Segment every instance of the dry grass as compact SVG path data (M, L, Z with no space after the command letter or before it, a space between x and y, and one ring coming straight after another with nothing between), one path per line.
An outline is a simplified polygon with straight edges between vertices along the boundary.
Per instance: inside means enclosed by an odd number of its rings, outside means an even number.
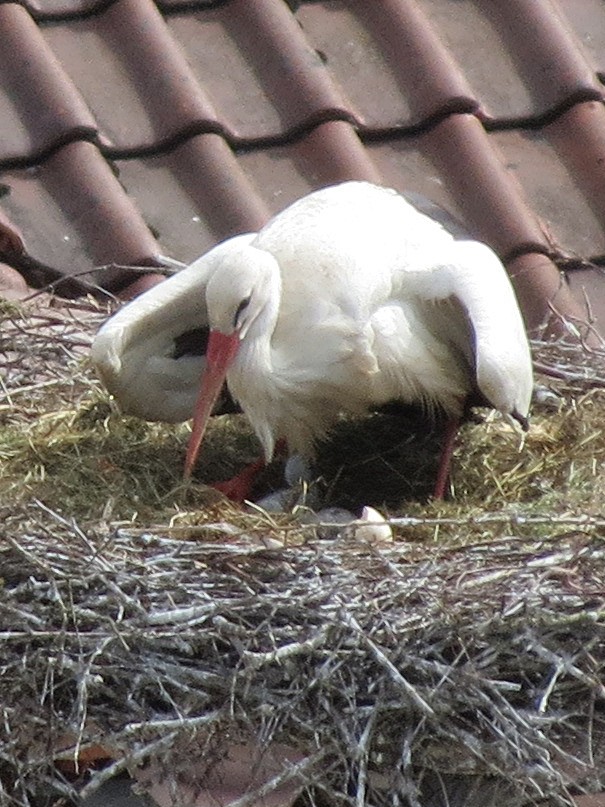
M115 750L112 772L147 759L172 760L171 752L202 720L218 743L231 731L297 745L314 761L305 774L312 798L327 794L331 803L392 804L442 804L432 792L465 776L507 778L505 803L568 803L569 787L592 789L603 784L604 562L605 352L538 343L533 347L552 397L535 405L531 429L524 439L497 415L462 427L453 469L453 499L439 504L428 499L437 461L438 437L409 416L377 414L360 424L343 423L318 455L322 491L332 505L376 504L391 516L396 542L374 547L343 536L335 541L318 540L315 526L304 525L292 514L270 515L233 507L203 483L227 476L256 455L255 443L242 417L217 418L212 424L198 477L184 485L181 475L188 426L168 427L121 417L92 374L86 357L92 334L106 313L90 301L68 307L57 301L51 308L5 306L1 311L0 488L4 526L0 538L3 584L0 589L1 655L0 804L33 804L36 793L69 794L74 783L52 767L53 750L68 733L81 745L99 741ZM267 472L263 485L279 484L280 470Z
M204 484L227 477L258 455L258 447L243 416L226 416L213 419L194 483L182 483L182 464L189 427L151 424L122 416L93 375L86 356L93 331L106 314L91 302L67 308L58 302L53 313L23 314L13 306L5 307L2 334L3 375L0 396L0 494L5 505L16 506L36 499L79 520L166 521L178 514L219 500ZM602 415L605 381L596 376L603 355L593 355L595 366L579 377L576 353L560 355L551 368L573 380L542 378L559 397L534 406L532 428L524 438L495 412L487 415L482 423L467 423L460 432L452 479L453 498L444 504L429 502L439 455L440 425L431 430L414 409L398 414L376 414L362 421L343 422L320 449L316 470L327 502L355 509L367 504L388 509L392 515L520 507L532 513L535 509L598 512L602 498L602 467L605 460L605 435ZM279 462L263 476L259 492L282 484Z

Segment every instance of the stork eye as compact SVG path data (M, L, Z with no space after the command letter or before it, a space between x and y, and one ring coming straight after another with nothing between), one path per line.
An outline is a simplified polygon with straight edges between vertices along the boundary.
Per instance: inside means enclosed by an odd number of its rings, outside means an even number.
M249 305L251 299L251 294L239 303L234 316L233 325L235 329L238 325L238 322L241 315Z

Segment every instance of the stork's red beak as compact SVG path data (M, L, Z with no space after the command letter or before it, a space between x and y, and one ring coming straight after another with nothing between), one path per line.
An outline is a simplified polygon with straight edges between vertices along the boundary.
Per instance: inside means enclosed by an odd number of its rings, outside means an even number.
M209 337L206 356L206 366L202 376L200 392L194 409L193 426L187 449L184 472L184 478L190 477L205 431L212 410L224 384L227 372L237 353L240 341L237 333L226 335L217 331L211 331Z

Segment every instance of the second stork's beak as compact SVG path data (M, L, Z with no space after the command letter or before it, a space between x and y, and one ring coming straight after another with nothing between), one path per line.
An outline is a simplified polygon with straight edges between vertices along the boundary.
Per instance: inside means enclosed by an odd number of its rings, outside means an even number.
M185 462L184 477L189 478L196 460L209 418L225 381L228 370L236 355L240 342L238 332L226 335L218 331L211 331L209 337L206 356L206 366L202 375L200 392L195 406L193 418L193 429L188 443Z

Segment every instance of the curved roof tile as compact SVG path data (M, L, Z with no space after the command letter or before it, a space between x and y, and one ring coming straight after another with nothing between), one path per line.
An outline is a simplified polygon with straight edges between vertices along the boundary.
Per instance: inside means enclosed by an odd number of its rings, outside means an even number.
M528 320L533 324L548 310L547 295L554 291L574 315L586 310L585 297L605 322L602 274L589 261L605 261L605 116L602 79L605 73L605 8L600 0L511 0L497 5L486 0L381 0L380 4L359 0L161 0L27 0L0 3L0 208L22 232L29 254L67 274L78 274L103 264L153 264L160 251L188 261L227 236L260 227L268 217L311 189L350 178L364 178L425 195L448 208L468 229L498 250L516 278ZM142 280L135 270L113 268L97 271L93 279L115 292ZM559 269L565 270L571 281L562 294Z

